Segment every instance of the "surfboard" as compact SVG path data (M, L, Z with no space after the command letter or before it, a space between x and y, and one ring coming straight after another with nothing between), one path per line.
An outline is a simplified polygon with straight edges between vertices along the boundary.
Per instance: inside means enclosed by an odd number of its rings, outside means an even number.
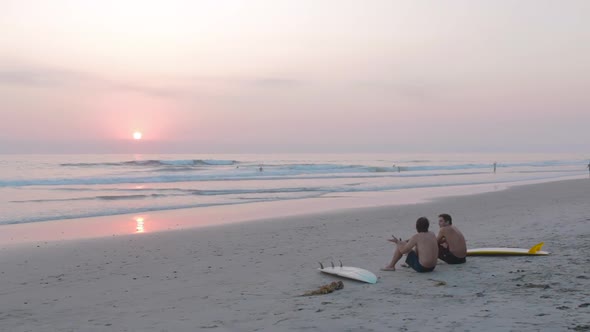
M338 276L367 283L374 284L377 282L377 276L371 272L367 270L355 267L346 266L342 266L342 262L339 266L333 266L333 263L331 267L325 267L320 263L321 268L317 269L323 273L324 273Z
M467 256L543 256L551 254L545 251L540 250L544 244L543 242L537 244L529 249L519 248L483 248L467 249Z

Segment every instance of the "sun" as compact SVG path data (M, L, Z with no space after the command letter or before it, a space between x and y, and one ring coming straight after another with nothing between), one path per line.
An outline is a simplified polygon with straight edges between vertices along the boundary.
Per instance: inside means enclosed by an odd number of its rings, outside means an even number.
M136 140L141 140L143 135L142 134L141 132L137 131L136 130L133 134L133 138Z

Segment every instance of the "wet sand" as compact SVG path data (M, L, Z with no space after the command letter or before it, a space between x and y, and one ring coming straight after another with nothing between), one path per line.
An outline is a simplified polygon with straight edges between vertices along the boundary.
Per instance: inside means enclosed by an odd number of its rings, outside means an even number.
M590 258L586 255L590 250L590 180L573 180L517 187L497 192L440 199L433 202L398 206L356 209L186 230L70 241L40 241L23 244L2 244L0 251L0 331L234 331L375 331L392 330L415 331L537 331L590 330ZM492 246L529 247L541 241L552 255L545 257L473 257L463 266L439 264L433 273L422 275L401 267L395 272L378 271L390 260L393 246L385 240L393 234L405 238L413 234L416 217L427 216L434 222L438 213L451 213L455 225L463 231L471 248ZM300 295L337 279L316 271L318 260L327 263L339 260L348 265L369 269L380 277L378 284L370 285L344 280L344 288L328 295L305 297ZM177 212L171 211L165 214L173 221ZM439 227L433 222L432 231Z

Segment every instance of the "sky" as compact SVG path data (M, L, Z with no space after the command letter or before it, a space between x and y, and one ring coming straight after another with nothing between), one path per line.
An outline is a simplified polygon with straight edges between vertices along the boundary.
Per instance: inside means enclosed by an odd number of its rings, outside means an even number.
M370 1L322 0L173 0L161 1L139 0L37 0L0 0L0 153L124 153L395 152L587 152L590 135L590 0L526 0L429 0L374 0ZM134 130L144 133L141 142L132 140Z

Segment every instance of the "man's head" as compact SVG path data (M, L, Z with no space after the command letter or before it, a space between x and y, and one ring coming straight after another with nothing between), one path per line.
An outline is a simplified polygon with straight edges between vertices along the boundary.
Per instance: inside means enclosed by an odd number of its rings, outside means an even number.
M416 228L417 232L428 232L429 224L429 220L425 217L421 217L417 219L416 224Z
M452 217L448 214L441 214L437 217L439 217L439 227L445 227L451 225L452 225Z

